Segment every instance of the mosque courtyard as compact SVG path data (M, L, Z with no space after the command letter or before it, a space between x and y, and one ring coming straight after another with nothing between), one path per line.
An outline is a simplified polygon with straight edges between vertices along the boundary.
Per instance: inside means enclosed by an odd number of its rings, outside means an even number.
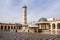
M35 33L30 33L20 32L16 32L4 31L0 31L0 40L60 40L60 34L55 35L57 34L47 34Z

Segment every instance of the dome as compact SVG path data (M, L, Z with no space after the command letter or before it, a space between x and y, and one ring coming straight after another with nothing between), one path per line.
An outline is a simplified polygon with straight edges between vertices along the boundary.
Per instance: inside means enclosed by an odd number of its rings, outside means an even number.
M45 18L40 18L39 21L47 21L47 19Z

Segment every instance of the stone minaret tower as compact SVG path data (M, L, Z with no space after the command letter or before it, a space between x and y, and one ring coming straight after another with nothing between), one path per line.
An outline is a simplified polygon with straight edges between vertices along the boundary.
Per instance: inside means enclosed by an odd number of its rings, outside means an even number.
M27 7L25 6L23 6L23 24L22 31L24 32L28 32L28 28L27 19Z
M23 6L23 24L26 25L27 23L27 7L25 6Z

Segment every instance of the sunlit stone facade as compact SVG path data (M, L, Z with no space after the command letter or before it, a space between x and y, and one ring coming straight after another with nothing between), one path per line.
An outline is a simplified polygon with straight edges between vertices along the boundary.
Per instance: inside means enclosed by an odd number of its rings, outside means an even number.
M5 31L12 31L17 32L15 31L20 32L25 32L36 33L44 33L48 34L46 33L51 34L56 34L60 33L60 18L59 20L55 19L49 21L46 19L44 18L39 19L37 22L36 22L33 24L28 24L26 28L27 29L23 28L25 26L23 24L19 24L15 23L16 24L6 23L0 23L0 30ZM24 31L24 30L25 30L26 31Z
M21 24L17 24L5 23L0 23L0 30L5 31L16 31L21 29L22 25Z
M53 18L53 20L48 21L47 19L43 18L44 19L40 19L36 24L38 25L38 30L39 28L38 33L40 29L41 30L43 31L41 32L47 33L56 34L60 33L60 19L57 19ZM42 22L42 20L43 20L43 21Z
M37 21L34 23L30 23L30 25L27 21L27 7L25 6L23 6L23 16L22 14L23 20L22 19L23 23L22 24L16 23L15 24L9 23L0 23L0 30L5 31L9 31L20 32L24 32L37 33L45 33L52 34L56 34L60 33L60 18L55 19L57 18L52 18L52 20L49 20L45 18L41 18Z

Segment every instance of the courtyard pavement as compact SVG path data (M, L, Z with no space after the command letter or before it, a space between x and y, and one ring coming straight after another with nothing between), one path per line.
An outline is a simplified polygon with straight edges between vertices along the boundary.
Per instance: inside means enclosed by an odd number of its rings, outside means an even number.
M28 33L20 32L16 32L4 31L0 31L0 40L60 40L60 35L54 35L56 34L50 35L52 34L46 34L34 33Z

